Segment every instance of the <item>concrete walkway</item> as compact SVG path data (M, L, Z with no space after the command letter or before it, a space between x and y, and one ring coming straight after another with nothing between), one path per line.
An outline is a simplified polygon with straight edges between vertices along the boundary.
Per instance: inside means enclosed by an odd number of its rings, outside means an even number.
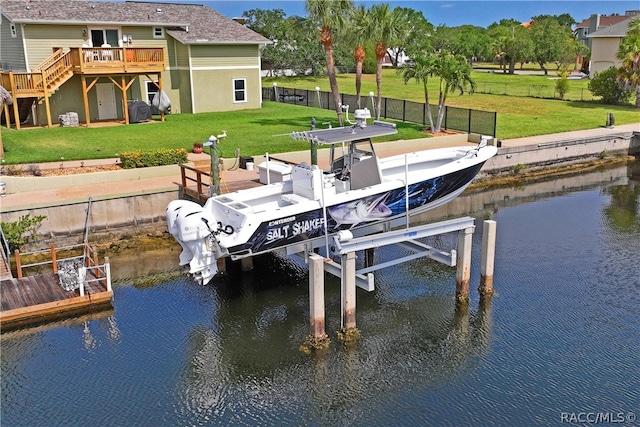
M117 198L125 195L148 194L158 192L178 191L181 178L179 174L130 181L106 182L101 184L79 185L72 187L8 194L0 199L0 212L25 210L50 204L55 205L65 204L65 201L87 200L90 196L96 199ZM501 146L506 148L549 143L636 131L640 132L640 123L617 126L609 130L603 127L595 129L529 137L505 140L501 140ZM224 193L226 183L244 181L259 180L257 167L252 171L239 168L232 170L223 170L221 177L221 188ZM410 151L414 151L399 141L384 144L378 151L381 156L386 156ZM102 159L104 160L65 161L63 166L69 168L80 167L81 163L86 167L116 163L116 159ZM294 153L275 154L275 158L281 158L294 162L309 161L307 150ZM197 154L189 153L189 160L193 162L209 161L208 154ZM60 168L60 162L55 162L48 164L40 164L40 169ZM319 165L326 168L326 149L324 154L319 154ZM429 140L425 139L420 144L420 149L429 148ZM265 160L262 156L254 157L255 166ZM440 142L437 146L450 145L462 145L458 140L449 144Z

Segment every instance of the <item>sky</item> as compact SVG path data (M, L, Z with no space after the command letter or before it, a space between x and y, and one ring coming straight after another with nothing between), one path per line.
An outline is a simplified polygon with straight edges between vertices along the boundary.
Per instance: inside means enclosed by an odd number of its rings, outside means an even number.
M608 15L617 14L622 15L628 10L640 10L640 1L562 0L535 0L523 1L503 0L493 1L477 0L455 1L425 0L412 0L398 1L388 0L383 3L388 3L392 7L406 7L421 11L426 19L433 25L444 25L451 27L469 24L485 28L502 19L513 19L523 22L530 21L532 16L541 15L559 15L568 12L578 23L588 18L593 14ZM252 9L283 9L288 16L294 15L305 16L304 0L161 0L159 1L193 3L204 4L230 18L242 16L244 11ZM382 2L355 0L356 5L363 3L367 6Z

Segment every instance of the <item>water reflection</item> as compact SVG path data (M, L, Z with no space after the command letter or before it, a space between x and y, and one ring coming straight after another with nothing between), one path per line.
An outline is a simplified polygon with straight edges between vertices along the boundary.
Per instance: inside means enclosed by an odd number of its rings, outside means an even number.
M202 290L215 296L218 304L209 328L196 324L188 333L188 356L185 360L180 388L181 413L188 420L227 415L229 423L240 422L237 413L261 411L260 423L277 422L296 423L296 405L315 408L315 418L325 423L344 425L346 420L361 420L368 417L357 410L362 403L381 394L394 393L413 384L428 387L464 374L489 347L492 335L491 301L483 301L477 306L457 306L450 295L428 292L409 298L391 281L380 278L377 293L358 292L357 317L362 336L354 345L346 345L338 341L340 292L338 279L329 279L325 290L327 305L327 330L332 341L330 348L306 355L297 349L308 333L308 302L306 270L292 261L263 256L254 259L253 281L233 276L208 285ZM260 281L270 275L279 279L274 281Z

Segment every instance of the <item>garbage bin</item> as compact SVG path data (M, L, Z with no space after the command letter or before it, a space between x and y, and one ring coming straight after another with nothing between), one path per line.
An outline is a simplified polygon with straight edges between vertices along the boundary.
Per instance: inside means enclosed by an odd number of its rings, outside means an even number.
M247 163L254 163L254 161L253 157L242 157L241 155L240 160L240 165L239 163L240 168L245 169L247 169Z

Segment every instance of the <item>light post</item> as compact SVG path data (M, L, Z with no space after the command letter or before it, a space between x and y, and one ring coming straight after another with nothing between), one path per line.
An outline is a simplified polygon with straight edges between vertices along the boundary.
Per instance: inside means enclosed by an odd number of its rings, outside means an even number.
M317 85L315 88L317 95L317 96L319 108L322 108L321 100L320 95L320 89Z
M274 82L273 85L274 91L275 101L278 102L277 83L278 82Z
M372 105L371 112L372 110L376 116L377 117L379 116L376 114L376 109L374 105L374 92L372 91L370 91L369 94L371 102L371 107Z

